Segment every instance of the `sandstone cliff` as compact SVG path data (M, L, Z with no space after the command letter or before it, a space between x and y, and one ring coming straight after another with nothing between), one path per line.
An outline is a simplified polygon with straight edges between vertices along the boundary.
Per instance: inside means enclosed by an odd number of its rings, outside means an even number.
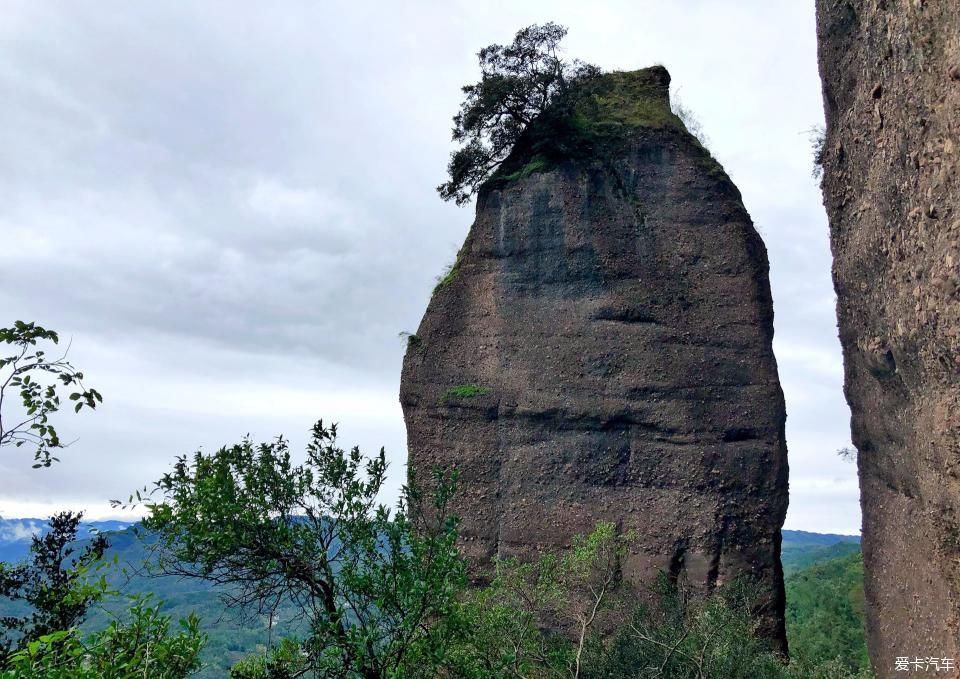
M787 505L787 465L784 438L784 404L771 345L773 327L766 252L732 181L669 111L667 70L657 67L636 72L608 74L577 125L596 127L604 141L580 158L551 162L517 153L478 196L476 218L452 271L439 284L405 358L400 395L407 425L411 474L422 474L436 464L462 472L458 511L463 519L464 551L480 566L496 555L526 555L563 546L604 518L640 535L623 569L633 582L650 582L661 568L706 591L744 571L760 579L766 606L763 631L778 649L785 649L779 532Z
M869 648L878 677L894 676L895 656L952 657L960 662L960 309L960 182L957 171L960 154L960 3L946 1L818 0L819 57L827 122L823 191L830 222L840 336L844 352L847 399L851 407L853 440L859 452Z

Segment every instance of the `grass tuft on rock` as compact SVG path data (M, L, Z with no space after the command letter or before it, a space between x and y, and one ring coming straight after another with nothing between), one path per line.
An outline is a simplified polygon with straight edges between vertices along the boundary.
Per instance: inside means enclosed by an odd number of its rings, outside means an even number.
M432 293L436 294L440 290L448 286L455 278L459 270L464 254L464 250L462 246L457 255L455 261L447 265L442 275L437 278L437 282Z
M450 387L446 393L446 398L470 398L489 393L491 389L475 384L463 384Z

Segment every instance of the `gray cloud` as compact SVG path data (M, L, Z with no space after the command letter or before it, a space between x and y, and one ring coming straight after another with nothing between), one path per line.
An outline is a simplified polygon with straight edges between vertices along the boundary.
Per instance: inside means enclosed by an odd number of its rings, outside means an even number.
M0 514L32 513L56 504L86 506L103 515L106 501L156 477L176 454L233 441L248 432L263 439L285 431L299 444L314 417L339 419L347 442L387 447L393 461L393 490L402 480L405 441L397 394L403 345L396 333L415 330L436 277L461 243L472 215L435 197L450 149L449 130L462 85L476 78L474 51L532 22L554 20L570 26L567 52L612 70L666 63L685 102L701 118L713 151L737 182L769 248L776 313L776 348L787 398L793 492L788 526L854 532L859 525L854 469L832 455L849 438L833 309L826 222L813 179L807 130L822 120L812 7L791 1L710 2L647 2L482 4L472 3L240 3L11 2L0 28L0 322L32 318L75 338L72 355L107 397L103 411L62 423L80 438L57 469L35 472L12 452L1 461Z

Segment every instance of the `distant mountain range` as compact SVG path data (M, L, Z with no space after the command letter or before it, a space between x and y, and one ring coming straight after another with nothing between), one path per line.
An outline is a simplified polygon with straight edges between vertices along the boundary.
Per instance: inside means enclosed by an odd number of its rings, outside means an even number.
M781 560L785 576L789 576L814 564L849 555L860 551L860 536L832 534L824 534L802 531L782 530L782 537Z
M821 553L827 554L838 549L837 545L843 545L837 555L858 550L861 536L819 533L793 530L783 530L782 557L786 570L788 562L792 566L800 560L806 561L810 555ZM24 558L28 555L31 536L37 533L44 533L47 529L46 519L22 518L6 519L0 518L0 561L16 561ZM104 533L122 531L133 526L134 522L115 520L85 522L81 524L80 539L87 539L97 532Z
M6 519L0 518L0 561L17 561L25 558L28 554L32 535L45 533L48 529L46 519L30 518L22 518ZM107 532L123 530L132 525L130 521L94 521L82 523L78 534L81 539L86 539L98 532Z
M849 542L860 543L860 535L827 534L795 530L782 530L783 543L791 548L803 546L826 546L834 544L838 542Z
M268 633L270 618L267 613L248 612L245 616L227 609L218 597L219 590L206 583L169 576L150 576L142 572L140 565L150 556L149 535L138 535L135 523L120 521L93 521L82 524L81 536L86 539L94 532L106 533L111 545L106 557L118 556L119 567L112 578L126 594L151 592L165 602L164 611L177 619L195 611L201 616L203 630L209 634L209 640L203 654L206 667L197 677L203 679L227 676L231 665L247 654L264 645L271 636L275 639L288 634L295 635L302 632L302 624L294 616L295 611L284 606L273 613L273 635ZM814 565L851 554L859 551L859 536L829 534L784 530L782 556L785 575L789 577ZM0 519L0 561L15 561L25 558L28 554L31 534L46 530L45 520L29 518L25 519ZM106 611L96 611L91 617L88 627L101 627L106 624ZM0 615L22 612L0 598ZM121 600L106 608L118 610L124 605Z

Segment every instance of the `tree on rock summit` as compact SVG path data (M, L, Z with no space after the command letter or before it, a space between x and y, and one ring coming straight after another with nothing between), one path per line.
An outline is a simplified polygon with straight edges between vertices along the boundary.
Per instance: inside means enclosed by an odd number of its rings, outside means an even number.
M465 204L497 169L534 121L553 105L567 97L573 84L600 74L600 68L577 60L566 61L558 55L558 45L567 32L566 28L551 22L541 25L531 25L519 31L510 45L493 44L480 50L478 56L482 75L480 81L462 88L465 98L458 113L454 117L453 140L463 145L451 157L448 167L449 181L436 187L443 200L453 200L459 205Z

